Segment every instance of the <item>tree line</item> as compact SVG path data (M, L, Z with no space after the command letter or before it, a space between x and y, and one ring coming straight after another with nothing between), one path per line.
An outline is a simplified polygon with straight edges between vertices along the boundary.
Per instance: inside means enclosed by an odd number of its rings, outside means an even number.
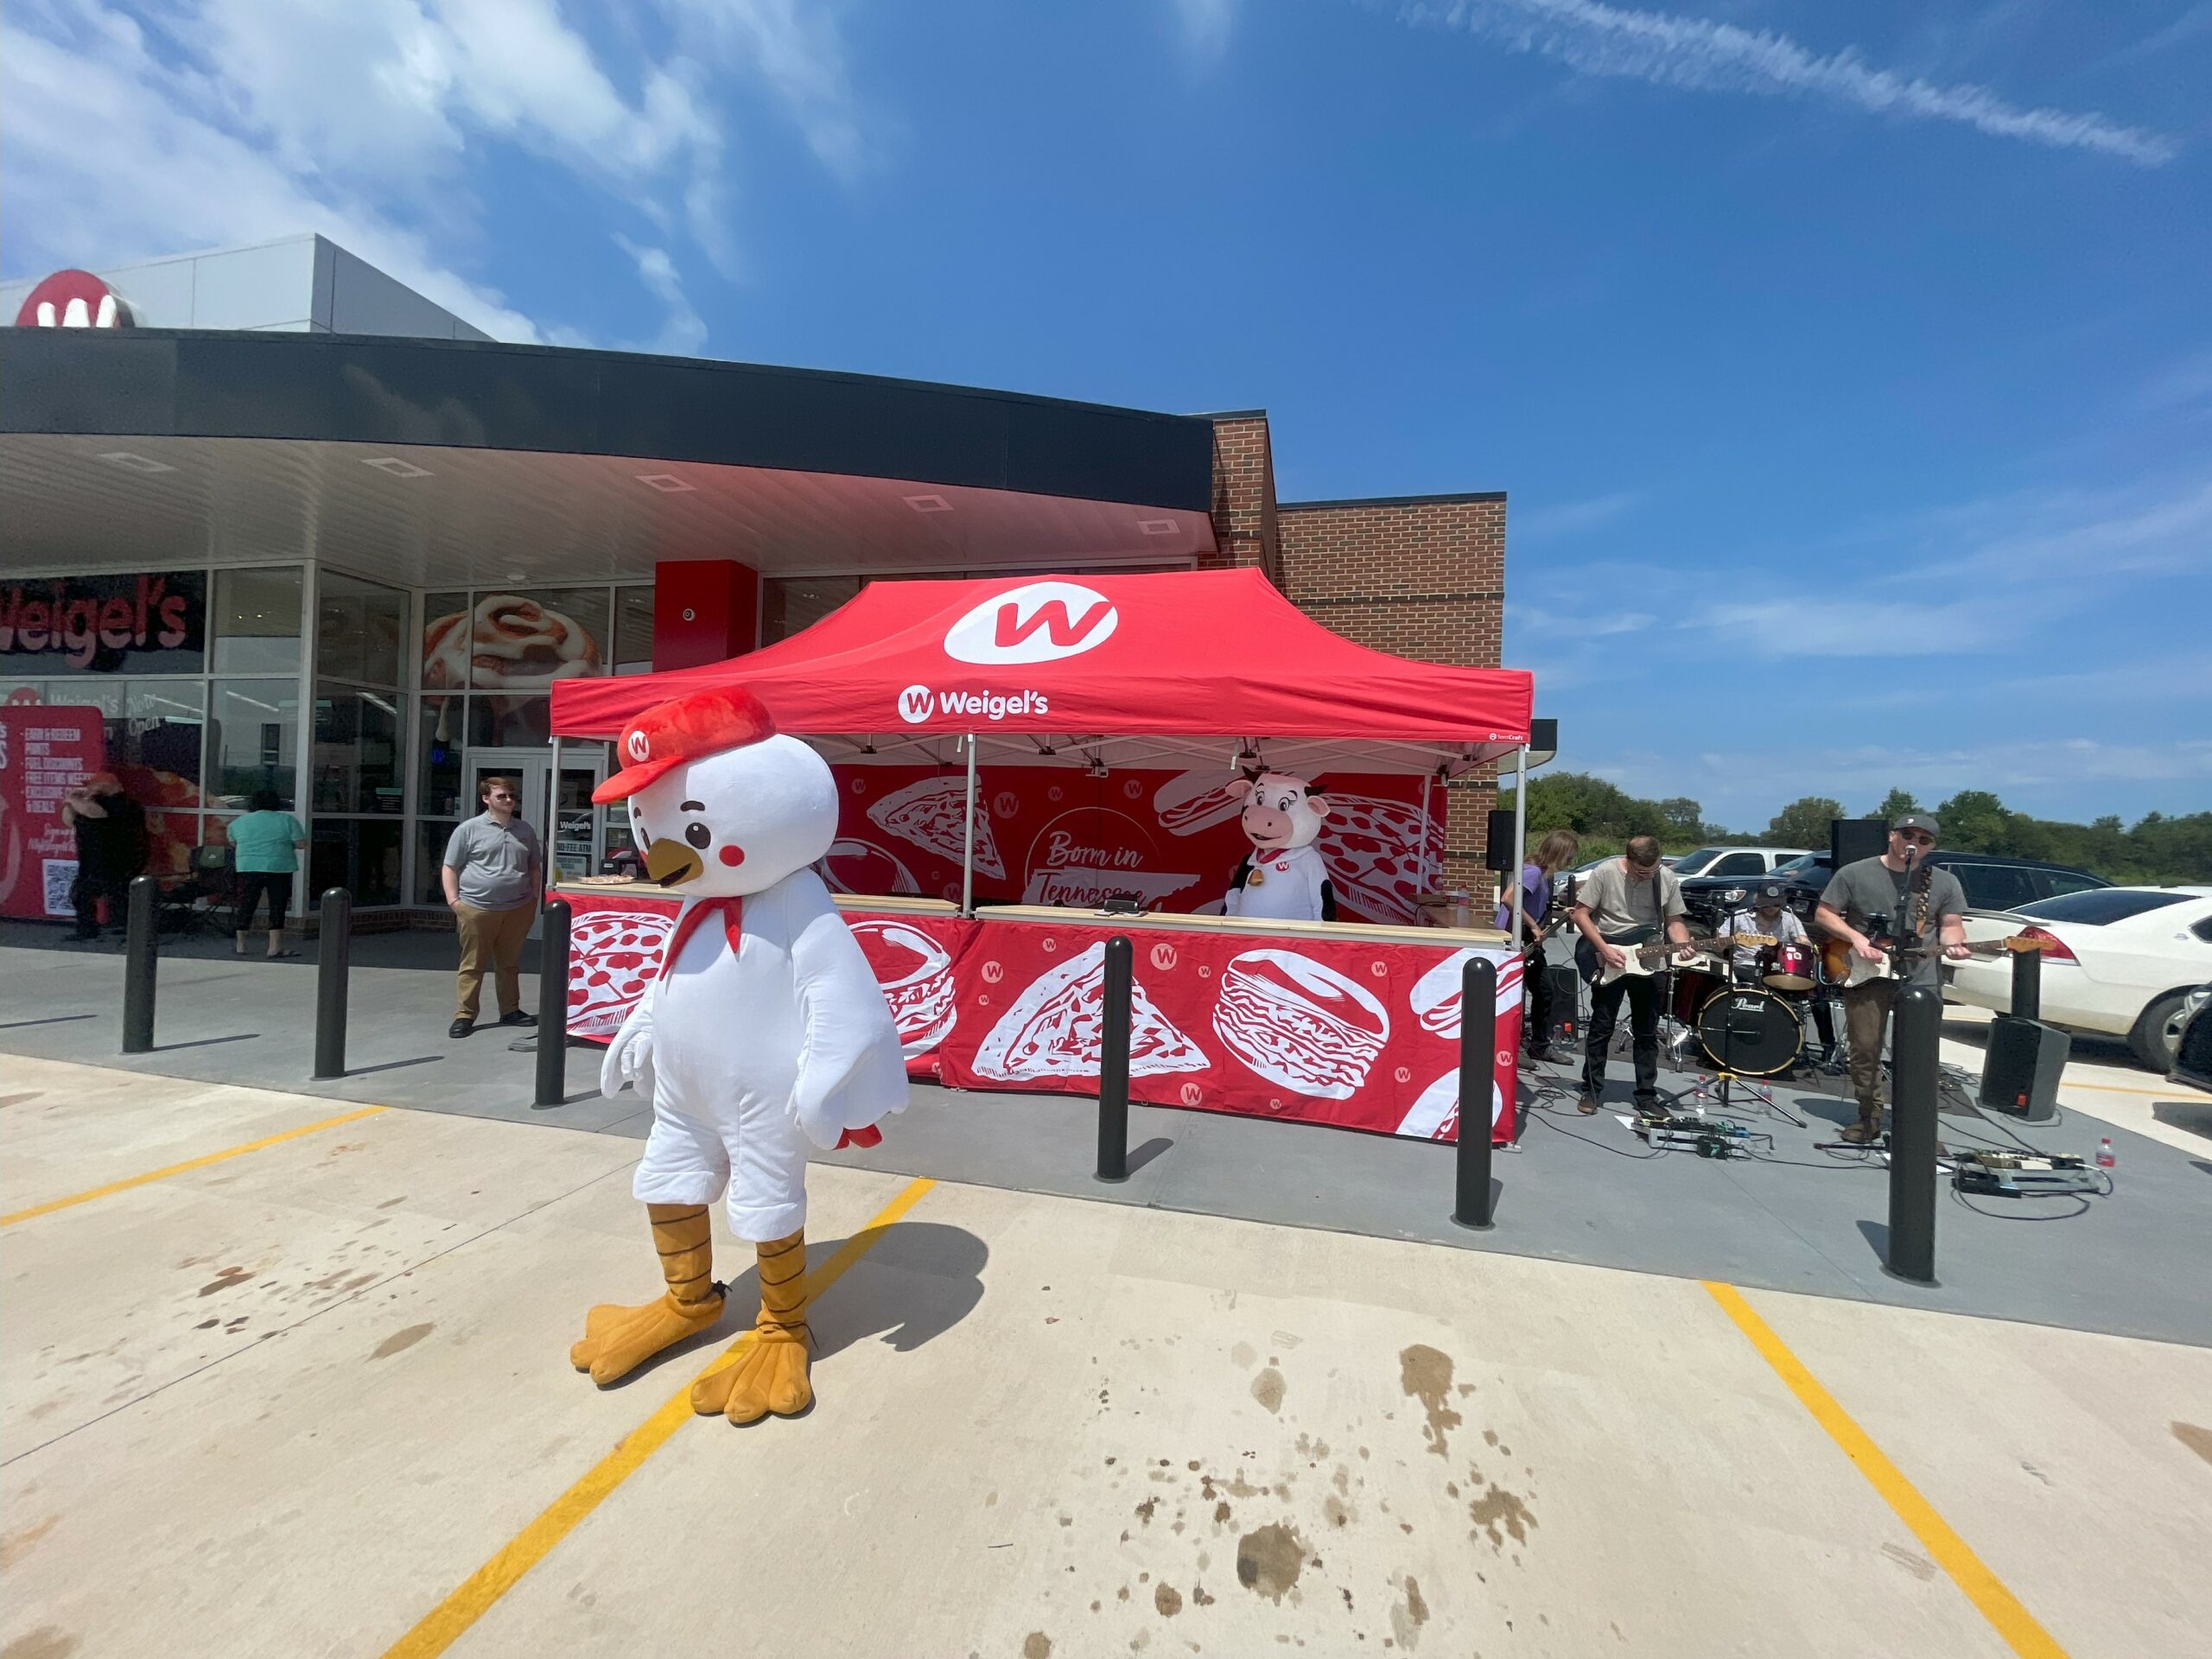
M2145 884L2212 883L2212 810L2175 817L2150 812L2129 828L2115 815L2083 824L2038 818L2008 808L1991 791L1967 790L1927 806L1905 790L1896 789L1858 815L1833 798L1807 797L1787 804L1762 831L1736 831L1705 819L1700 804L1688 798L1643 799L1593 774L1547 772L1530 779L1528 823L1532 836L1561 827L1578 832L1588 858L1618 851L1631 835L1654 834L1670 852L1687 852L1700 843L1736 842L1827 849L1831 819L1855 815L1890 820L1916 810L1931 811L1942 823L1943 845L1955 850L2034 859L2081 868L2113 882ZM1511 805L1510 780L1502 780L1501 804Z

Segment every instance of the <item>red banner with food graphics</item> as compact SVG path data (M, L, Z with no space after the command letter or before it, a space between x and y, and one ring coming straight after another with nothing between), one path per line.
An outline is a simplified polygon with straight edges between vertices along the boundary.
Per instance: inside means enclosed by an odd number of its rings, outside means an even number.
M0 916L30 919L72 915L71 893L77 868L75 833L60 815L66 791L102 769L105 757L104 717L99 708L12 702L0 706Z
M844 913L884 989L912 1073L978 1091L1096 1093L1099 1083L1105 941L1124 931L1135 948L1129 1095L1148 1103L1338 1125L1421 1139L1457 1140L1460 979L1471 950L1462 946L1199 929L1122 928L1071 912L1066 923L854 910ZM569 1033L607 1041L657 974L677 908L670 899L567 892L572 908ZM1494 1140L1510 1141L1522 989L1519 958L1499 948L1483 951L1500 963L1491 1116Z
M1243 798L1230 790L1240 774L1224 765L1184 771L1117 769L1097 776L1080 769L989 766L981 769L975 818L974 898L980 904L1059 905L1095 910L1109 898L1130 897L1147 910L1213 914L1250 844L1239 824ZM844 893L960 899L966 775L925 766L835 766L841 801L838 838L823 863L832 885ZM1317 841L1343 920L1389 925L1418 924L1418 895L1440 885L1446 815L1442 788L1421 777L1324 773L1306 780L1330 803Z

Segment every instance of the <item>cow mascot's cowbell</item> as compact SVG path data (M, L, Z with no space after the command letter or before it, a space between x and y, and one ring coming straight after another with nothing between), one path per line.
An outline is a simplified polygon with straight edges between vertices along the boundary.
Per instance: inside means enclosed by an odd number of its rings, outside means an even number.
M725 1193L731 1230L757 1249L761 1300L754 1336L734 1363L702 1377L691 1389L694 1409L741 1423L804 1411L811 1403L804 1226L807 1149L877 1141L876 1121L905 1107L907 1086L899 1039L873 972L812 866L835 839L837 804L830 768L808 745L776 733L767 713L749 692L702 692L650 709L625 729L619 749L627 766L594 792L594 802L626 801L648 880L684 899L658 979L623 1024L603 1061L601 1091L611 1096L630 1084L651 1099L653 1120L632 1192L645 1205L667 1291L645 1305L595 1306L570 1357L604 1387L658 1352L715 1325L726 1292L713 1278L709 1206Z
M1334 920L1337 906L1321 854L1315 843L1330 809L1328 799L1300 778L1270 772L1234 782L1230 791L1244 798L1241 824L1254 847L1239 866L1224 902L1224 914L1280 920Z

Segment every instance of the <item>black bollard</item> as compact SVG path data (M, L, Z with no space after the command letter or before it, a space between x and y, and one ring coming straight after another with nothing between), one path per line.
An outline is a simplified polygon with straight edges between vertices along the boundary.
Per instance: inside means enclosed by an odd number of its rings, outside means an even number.
M1890 1140L1889 1270L1894 1276L1923 1284L1935 1285L1938 1075L1941 1002L1938 991L1911 985L1896 996L1891 1046L1892 1119Z
M145 1053L153 1048L156 1009L158 883L151 875L140 875L131 880L128 889L124 1017L121 1052L126 1054Z
M333 886L322 893L319 912L314 1079L342 1077L346 1071L351 932L351 896L346 888Z
M1114 936L1105 945L1101 1065L1096 1179L1103 1182L1118 1182L1127 1179L1128 1085L1134 948L1127 936Z
M556 899L544 906L541 931L536 1062L535 1104L541 1108L565 1104L566 1014L568 1006L572 907L567 900Z
M1460 1007L1461 1032L1459 1086L1459 1113L1456 1160L1456 1200L1452 1219L1458 1224L1473 1230L1490 1230L1494 1224L1491 1197L1493 1147L1491 1104L1495 1080L1497 964L1486 957L1471 954L1463 969Z
M2012 960L2012 980L2010 1013L2017 1018L2032 1020L2040 1019L2040 985L2043 953L2039 947L2015 951Z

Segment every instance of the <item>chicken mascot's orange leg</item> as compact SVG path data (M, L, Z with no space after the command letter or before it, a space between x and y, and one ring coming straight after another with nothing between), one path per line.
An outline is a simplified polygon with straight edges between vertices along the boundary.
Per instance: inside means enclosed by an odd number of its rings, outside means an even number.
M710 1223L707 1205L650 1204L647 1210L667 1288L664 1296L641 1306L600 1305L588 1315L586 1338L571 1347L571 1362L601 1387L611 1384L658 1352L713 1325L721 1315L725 1300L723 1287L712 1281Z
M753 1337L731 1364L701 1377L691 1390L692 1407L700 1414L726 1414L734 1424L750 1424L770 1414L788 1416L804 1412L814 1401L809 1372L812 1338L806 1320L808 1299L804 1230L757 1247L762 1303Z

